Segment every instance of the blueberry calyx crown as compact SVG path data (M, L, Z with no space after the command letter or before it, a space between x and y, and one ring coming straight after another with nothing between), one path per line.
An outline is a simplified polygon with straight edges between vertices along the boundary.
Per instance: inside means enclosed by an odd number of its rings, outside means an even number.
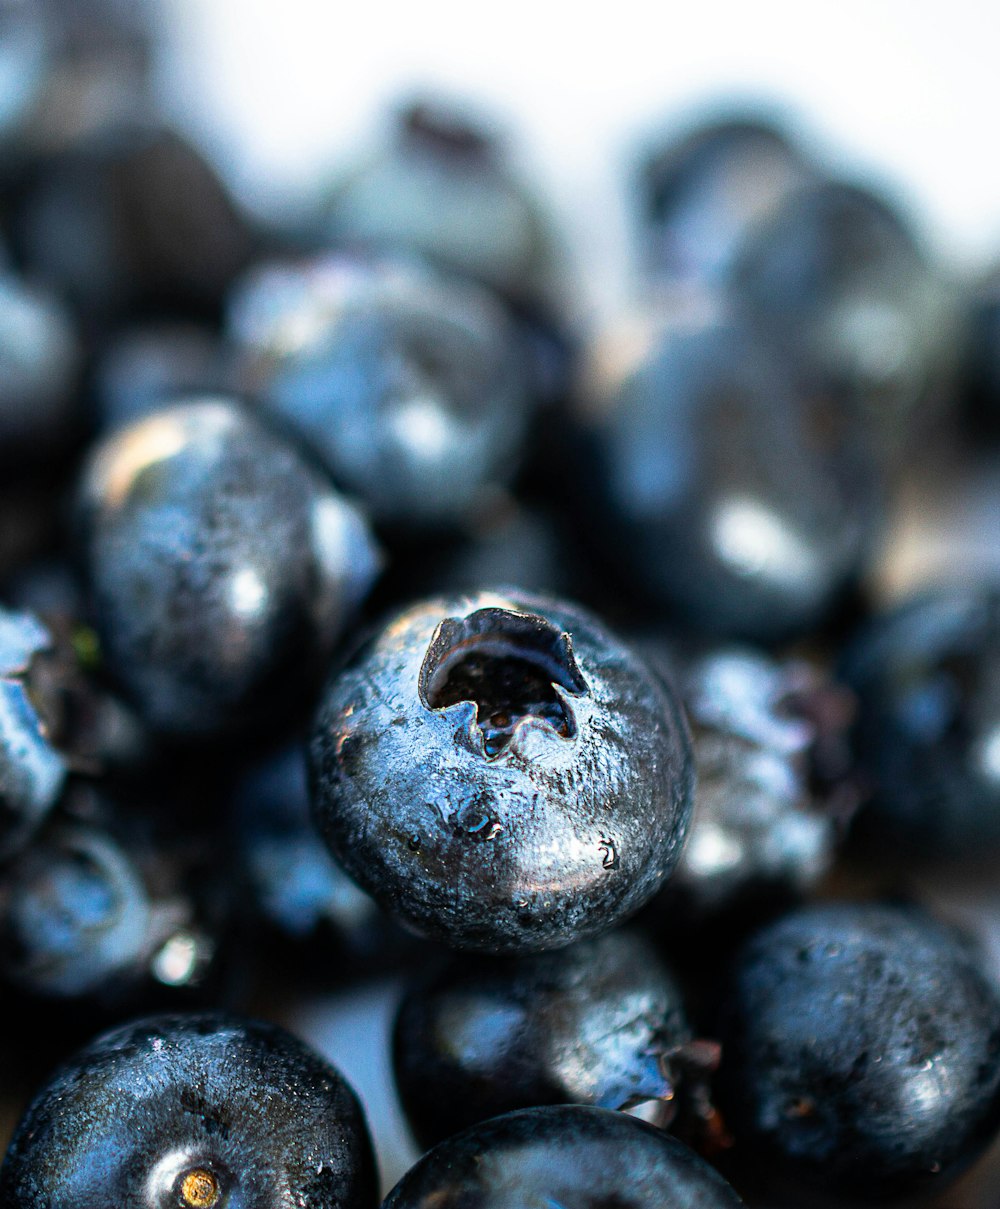
M179 1176L176 1183L178 1203L185 1209L212 1209L221 1201L222 1189L219 1180L215 1174L206 1168L198 1167L184 1172Z
M475 713L469 736L486 759L495 759L509 746L519 727L530 722L541 723L563 740L573 740L578 729L569 697L583 697L590 691L574 657L570 635L538 615L489 606L462 618L448 617L438 625L421 666L418 685L421 703L429 710L444 710L460 703L472 703Z

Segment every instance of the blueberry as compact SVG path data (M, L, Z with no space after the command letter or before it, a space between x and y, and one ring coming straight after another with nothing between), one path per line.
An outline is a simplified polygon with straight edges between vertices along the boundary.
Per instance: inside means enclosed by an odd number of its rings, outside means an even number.
M1000 269L995 269L972 288L966 303L961 372L961 396L966 419L976 433L986 435L995 440L1000 430Z
M647 270L659 283L705 286L726 286L744 241L790 194L811 178L814 170L782 126L766 117L743 116L706 121L679 139L671 139L651 150L642 166L640 181L641 231Z
M620 931L558 951L515 958L454 958L442 970L410 987L399 1008L394 1029L393 1061L397 1087L412 1130L420 1146L426 1149L463 1128L501 1113L544 1104L575 1103L618 1109L658 1101L665 1120L678 1086L671 1064L672 1053L690 1038L679 989L650 946L635 935Z
M10 985L38 1000L73 1001L78 1010L98 1018L144 1002L189 1000L221 986L219 954L230 914L231 881L218 866L216 843L205 834L178 825L178 809L169 821L156 817L154 800L132 796L127 810L84 783L71 783L57 810L0 877L0 975Z
M889 456L897 454L925 410L934 403L956 334L954 299L942 273L930 260L915 233L893 206L868 189L835 181L823 181L792 194L744 246L734 271L734 287L766 337L797 358L815 390L831 392L846 406L860 407L868 416Z
M926 592L875 618L854 637L843 658L843 674L858 696L858 716L854 737L858 759L871 787L871 799L858 816L857 830L878 846L881 861L892 853L939 862L945 859L991 859L1000 849L1000 701L996 688L1000 667L1000 593L995 588L955 585Z
M106 664L153 727L176 735L218 735L279 720L313 677L372 580L377 556L363 519L293 449L235 404L223 399L207 399L163 410L107 439L93 451L83 482L81 510L85 562L93 598L95 619Z
M191 317L216 315L232 279L246 267L255 245L247 223L212 168L191 144L169 128L134 119L108 125L75 140L41 165L17 213L13 231L25 262L70 300L89 330L97 330L104 321L129 315L137 308L155 314L185 312Z
M842 780L851 764L847 735L853 699L805 659L780 661L752 648L717 648L691 662L683 673L682 692L692 729L692 743L698 780L689 839L666 893L676 890L683 896L685 922L693 910L714 911L755 893L805 892L816 887L832 865L839 831L838 815L852 801Z
M670 606L692 624L715 634L770 641L809 631L822 623L861 569L879 517L873 468L867 460L861 432L843 417L829 436L821 407L799 388L790 365L764 347L738 317L713 307L701 314L649 308L599 341L593 352L589 386L577 407L584 449L576 476L591 547L660 607Z
M44 721L30 695L28 679L33 659L52 645L51 635L33 614L13 612L0 608L0 858L5 858L22 845L54 805L61 791L67 772L65 757L49 742Z
M264 407L299 432L342 488L364 501L376 520L403 529L448 527L482 511L497 485L511 477L526 433L531 407L514 331L498 303L486 292L461 280L439 277L426 268L396 263L327 259L296 266L273 266L256 270L237 292L230 309L230 329L239 350L237 372L243 386L260 399Z
M606 930L650 898L675 864L686 832L692 781L686 726L672 693L593 618L570 605L511 592L426 600L391 620L328 685L315 724L311 753L315 817L334 853L359 884L416 930L457 946L503 953L557 947Z
M226 389L227 375L219 339L208 327L188 322L176 321L133 325L119 332L102 352L94 372L93 392L97 420L102 428L111 429L140 420L166 403L185 397L215 393Z
M422 255L444 268L472 278L516 301L527 302L544 298L552 292L555 260L554 242L544 214L511 169L501 141L488 126L457 107L420 100L399 112L390 143L347 175L330 191L325 208L325 236L341 245Z
M45 1205L49 1209L97 1209L110 1204L161 1209L374 1209L377 1199L373 1158L363 1114L354 1094L337 1071L290 1034L276 1026L217 1015L159 1016L124 1025L98 1038L59 1070L26 1110L0 1172L0 1202L4 1207Z
M261 944L261 927L277 941L267 966L270 973L280 955L286 967L299 957L298 967L304 975L313 967L313 981L328 987L332 955L341 954L346 958L336 964L344 972L355 972L366 959L377 960L385 954L399 960L401 943L392 944L392 926L371 898L354 883L334 860L311 822L305 749L297 742L249 768L237 786L231 820L232 840L243 869L243 880L247 893L243 908L254 920L256 948ZM407 951L413 951L412 939L406 938Z
M736 964L724 1022L721 1105L740 1150L777 1178L860 1202L882 1202L945 1186L984 1149L1000 1125L1000 999L980 973L967 945L948 929L914 909L867 904L826 904L796 910L751 939Z
M54 455L64 452L82 427L76 395L81 353L74 326L65 308L52 293L23 281L9 271L0 273L0 462L8 474L27 459L32 463L51 462Z
M386 1198L383 1209L553 1209L736 1209L742 1203L722 1178L689 1148L663 1132L623 1114L588 1106L558 1106L527 1109L498 1117L453 1136L423 1157Z

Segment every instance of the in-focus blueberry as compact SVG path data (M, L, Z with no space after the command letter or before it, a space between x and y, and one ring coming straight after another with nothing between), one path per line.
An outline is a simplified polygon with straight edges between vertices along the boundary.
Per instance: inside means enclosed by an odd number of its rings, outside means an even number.
M511 590L423 601L389 621L328 684L315 722L311 751L315 817L330 846L347 871L384 906L418 931L457 947L506 952L555 948L607 930L651 898L676 863L687 828L692 782L686 725L674 694L628 648L575 606Z
M111 1205L161 1209L373 1209L377 1201L374 1161L362 1109L348 1085L322 1058L280 1027L215 1014L151 1017L105 1033L68 1062L37 1095L23 1117L0 1172L0 1206L45 1206L49 1209L97 1209Z

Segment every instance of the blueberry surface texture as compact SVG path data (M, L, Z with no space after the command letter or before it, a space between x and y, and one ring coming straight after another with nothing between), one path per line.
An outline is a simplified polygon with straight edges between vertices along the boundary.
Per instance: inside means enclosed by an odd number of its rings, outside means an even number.
M522 1110L498 1117L457 1134L427 1153L386 1198L382 1209L737 1209L742 1203L720 1175L684 1144L657 1129L623 1114L601 1108L563 1105Z
M686 726L675 696L632 652L587 614L572 605L509 591L427 600L392 619L327 686L315 724L311 752L315 819L335 855L360 885L417 931L460 948L507 952L556 948L607 930L650 898L676 863L687 827L693 777Z
M992 587L951 587L926 592L873 619L850 643L843 660L843 674L858 696L859 710L854 734L857 757L868 779L871 797L857 818L857 833L881 849L931 861L992 859L1000 849L1000 694L1000 593Z
M735 967L722 1030L721 1107L743 1160L764 1166L775 1181L859 1202L884 1203L940 1190L984 1150L1000 1125L1000 999L980 973L968 943L916 909L868 904L827 904L799 909L762 931L746 945Z
M84 477L80 508L85 564L105 663L154 729L179 735L212 735L254 727L281 716L320 668L374 576L378 559L364 519L292 448L253 417L226 399L207 399L164 410L112 436L95 448Z
M152 1017L106 1033L68 1062L39 1093L22 1118L0 1172L0 1203L7 1209L106 1209L109 1205L156 1209L372 1209L377 1201L373 1155L362 1111L353 1093L336 1069L280 1027L218 1015Z
M554 952L513 958L456 957L443 969L411 986L399 1008L394 1029L393 1062L397 1086L412 1132L423 1149L468 1126L512 1110L548 1104L575 1103L618 1109L660 1100L665 1111L676 1090L670 1067L671 1053L691 1038L679 989L651 946L634 934L619 931Z

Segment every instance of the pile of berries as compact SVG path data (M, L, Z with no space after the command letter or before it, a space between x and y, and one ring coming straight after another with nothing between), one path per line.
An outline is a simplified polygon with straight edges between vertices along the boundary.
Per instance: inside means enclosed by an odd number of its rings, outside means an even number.
M558 239L497 136L454 108L420 101L401 109L387 141L329 185L292 229L246 215L208 161L158 113L149 80L159 33L147 7L124 0L0 0L0 997L4 1008L0 1096L12 1133L0 1173L1 1209L374 1209L384 1189L362 1103L335 1067L284 1028L302 994L401 979L391 1054L397 1093L422 1157L387 1196L384 1209L656 1209L938 1203L1000 1133L1000 988L982 940L921 903L919 870L958 884L1000 857L1000 588L967 576L886 607L873 592L913 451L932 441L969 460L1000 433L1000 280L953 281L894 206L867 187L837 178L785 129L746 115L710 122L650 151L635 178L636 278L630 310L599 330L581 320Z

